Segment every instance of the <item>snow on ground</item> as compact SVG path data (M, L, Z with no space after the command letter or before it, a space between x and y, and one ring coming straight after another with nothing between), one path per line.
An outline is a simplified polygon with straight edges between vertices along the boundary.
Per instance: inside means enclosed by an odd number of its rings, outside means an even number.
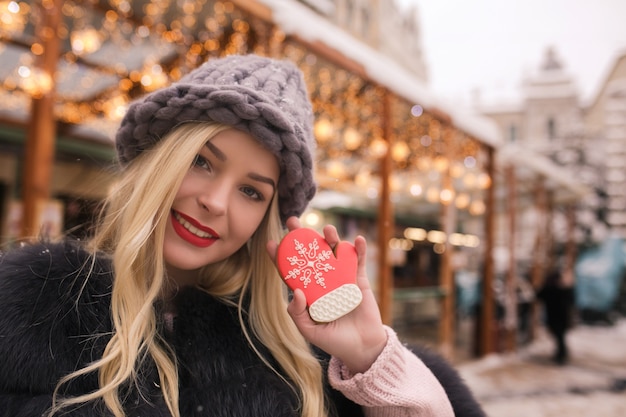
M571 361L563 367L550 362L553 346L548 335L541 328L535 341L515 354L501 355L491 355L482 359L459 364L457 368L489 417L554 417L558 416L579 417L621 417L626 416L626 319L622 319L612 326L592 326L578 325L566 336L571 355Z

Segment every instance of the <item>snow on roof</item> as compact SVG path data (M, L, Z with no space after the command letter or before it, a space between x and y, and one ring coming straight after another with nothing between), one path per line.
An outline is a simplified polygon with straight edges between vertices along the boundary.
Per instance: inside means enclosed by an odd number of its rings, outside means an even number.
M491 115L514 114L520 114L524 111L524 107L523 103L516 101L507 101L499 104L492 102L485 104L480 104L479 107L481 113Z
M527 99L560 98L578 98L578 89L574 78L562 70L556 71L544 71L524 81L523 90Z
M424 83L411 74L396 62L355 38L322 16L315 13L307 7L297 2L289 0L258 0L272 10L273 19L276 23L285 33L296 35L305 40L311 42L318 41L338 51L346 57L362 65L368 75L372 80L385 86L395 93L427 109L436 109L447 114L457 128L475 137L480 141L495 148L502 145L501 135L494 122L484 117L473 115L451 107L437 98Z
M516 144L510 143L498 149L497 156L497 162L501 164L512 164L520 169L519 175L531 181L535 181L536 176L540 176L545 177L547 181L546 186L560 193L559 197L563 199L580 198L585 196L591 191L586 185L575 179L570 171L557 165L545 156L523 147Z
M582 101L584 107L589 107L593 106L595 102L599 99L611 75L616 68L620 60L626 57L626 45L615 51L609 63L603 71L601 76L587 96L583 97Z

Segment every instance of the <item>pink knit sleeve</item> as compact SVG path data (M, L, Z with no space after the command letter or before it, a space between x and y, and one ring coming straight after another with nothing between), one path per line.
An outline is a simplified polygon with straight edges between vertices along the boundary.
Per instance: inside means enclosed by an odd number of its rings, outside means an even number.
M411 416L428 417L454 417L453 409L442 386L425 364L399 341L395 332L390 327L385 327L388 337L388 342L378 358L367 372L353 375L337 358L332 357L330 362L328 371L330 384L336 389L340 391L350 400L365 407L366 415L372 417L407 417Z

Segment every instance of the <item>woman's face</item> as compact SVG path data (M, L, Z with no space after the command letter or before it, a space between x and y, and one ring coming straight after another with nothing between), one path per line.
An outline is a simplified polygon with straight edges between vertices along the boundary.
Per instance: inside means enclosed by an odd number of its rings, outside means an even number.
M195 274L188 274L203 266L223 260L233 254L247 242L260 224L269 206L275 192L279 176L279 167L275 156L263 147L249 134L233 129L229 129L219 133L202 148L185 177L174 199L165 233L164 258L171 276L182 284L194 284Z

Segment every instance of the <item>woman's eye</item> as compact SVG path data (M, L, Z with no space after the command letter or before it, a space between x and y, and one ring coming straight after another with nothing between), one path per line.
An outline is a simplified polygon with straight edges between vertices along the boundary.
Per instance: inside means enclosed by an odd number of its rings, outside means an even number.
M208 161L204 157L200 155L196 155L196 156L192 164L192 167L198 167L204 169L210 169L210 165Z
M247 196L255 200L260 201L264 201L264 196L259 192L255 189L251 187L242 187L242 192Z

